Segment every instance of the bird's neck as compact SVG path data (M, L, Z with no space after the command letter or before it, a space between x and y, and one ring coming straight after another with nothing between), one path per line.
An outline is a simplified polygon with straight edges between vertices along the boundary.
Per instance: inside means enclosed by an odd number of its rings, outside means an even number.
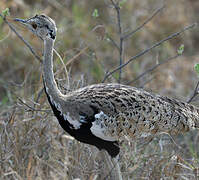
M44 84L46 89L46 93L48 93L49 97L50 97L55 101L59 101L60 97L61 99L62 94L58 88L56 83L55 80L53 70L53 52L54 40L50 39L48 39L44 41L44 54L43 71L43 76Z

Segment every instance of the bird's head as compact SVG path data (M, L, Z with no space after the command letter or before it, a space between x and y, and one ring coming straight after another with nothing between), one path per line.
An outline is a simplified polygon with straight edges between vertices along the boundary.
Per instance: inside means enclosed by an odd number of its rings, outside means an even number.
M16 18L15 21L22 23L24 25L36 35L43 40L50 39L51 39L55 40L56 36L56 32L57 30L55 22L49 17L45 15L37 15L33 17L28 19L20 19Z

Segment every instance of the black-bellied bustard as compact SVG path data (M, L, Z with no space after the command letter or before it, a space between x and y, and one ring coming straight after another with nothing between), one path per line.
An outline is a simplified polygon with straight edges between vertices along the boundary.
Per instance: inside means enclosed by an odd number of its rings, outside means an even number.
M35 34L44 41L43 81L47 97L55 116L56 116L62 128L73 137L81 142L96 146L99 150L103 149L107 151L111 157L116 157L119 153L120 148L118 142L124 135L130 138L145 137L157 134L161 132L174 133L180 133L188 131L192 129L199 128L199 109L189 104L177 100L146 92L146 91L134 87L117 84L97 84L88 86L63 95L58 88L53 75L53 48L56 36L56 26L54 21L46 15L37 15L33 17L25 20L19 19L15 19L23 24Z

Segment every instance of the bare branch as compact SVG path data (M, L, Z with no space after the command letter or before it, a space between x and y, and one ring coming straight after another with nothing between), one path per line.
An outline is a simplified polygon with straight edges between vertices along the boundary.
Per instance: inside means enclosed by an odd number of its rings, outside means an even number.
M111 0L111 2L115 9L117 14L117 19L118 29L118 33L120 38L119 47L119 65L121 66L123 63L123 57L124 49L124 45L123 40L124 42L123 35L121 21L120 8L119 4L114 2L115 1ZM119 75L118 83L120 83L121 82L122 68L120 68Z
M108 34L106 35L107 37L110 41L118 50L119 52L119 46L112 37Z
M66 76L67 80L67 85L70 90L70 85L69 74L67 70L66 65L65 65L63 60L60 54L53 48L53 50L60 60L62 64L65 71Z
M190 103L199 93L199 81L198 81L192 95L187 101L187 103Z
M75 60L89 48L87 45L86 47L79 51L81 52L78 53L70 59L68 60L65 66L66 66L66 67L70 64Z
M164 64L169 62L170 61L179 57L181 55L178 54L174 56L167 59L163 61L162 61L159 63L150 68L141 74L139 75L134 79L126 83L126 84L130 85L128 84L134 83L141 78L147 74L153 71L160 66Z
M125 40L132 36L134 34L141 29L149 22L160 12L164 9L165 6L164 5L158 9L147 19L146 19L144 23L131 32L125 35L123 35L123 39Z
M20 39L22 40L29 49L36 59L41 63L42 63L42 60L36 53L33 49L31 45L18 33L12 24L7 21L6 17L4 17L1 13L0 15L4 21L9 27L19 38Z
M44 88L42 88L38 93L37 97L35 101L37 103L38 103L41 96L44 91Z
M144 88L144 86L151 82L151 81L155 79L155 76L152 76L151 78L141 83L138 87L139 88Z
M102 82L106 82L104 81L112 74L124 67L134 60L141 56L145 54L156 47L160 46L163 43L178 36L184 32L195 27L197 24L198 23L194 23L192 24L188 26L187 26L181 30L175 33L174 33L167 37L156 43L150 47L142 51L136 55L132 57L125 63L111 71L112 72L107 73Z
M46 109L47 110L40 109L36 109L33 107L32 107L26 103L20 98L17 99L22 103L20 104L22 104L26 106L30 111L35 111L46 112L47 113L51 111L52 110L48 110Z

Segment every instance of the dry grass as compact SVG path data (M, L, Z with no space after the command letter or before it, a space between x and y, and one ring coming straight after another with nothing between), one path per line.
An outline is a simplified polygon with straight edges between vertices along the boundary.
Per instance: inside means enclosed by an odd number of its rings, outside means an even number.
M94 147L80 143L68 136L61 128L52 113L42 88L41 70L40 66L20 40L12 32L8 37L0 42L0 161L0 179L10 180L21 179L33 180L48 179L71 179L80 178L81 180L110 179L109 172L104 156ZM63 58L65 64L72 61L67 67L70 74L70 90L93 83L98 83L103 79L106 70L112 69L119 64L118 53L109 41L100 39L92 29L99 24L105 26L105 31L118 41L114 11L106 5L111 1L74 1L70 0L64 1L38 1L28 0L20 5L20 1L10 1L2 0L0 4L1 10L10 7L12 17L28 17L38 12L46 13L56 20L59 30L56 45L57 50ZM119 161L124 179L199 179L199 134L197 130L186 134L173 137L163 133L145 146L142 139L134 141L128 139L121 143L121 156ZM149 67L154 65L157 60L161 61L173 55L181 44L185 44L185 51L184 55L170 63L162 66L152 73L141 79L133 85L138 86L152 78L150 82L145 85L146 89L185 100L190 96L198 79L193 70L193 66L198 60L198 34L198 29L187 32L174 40L165 43L126 67L122 76L122 83L133 79ZM164 11L157 16L125 43L125 60L172 33L193 22L199 17L197 10L198 4L197 0L168 0ZM159 0L135 0L126 2L122 9L122 22L125 29L133 29L139 25L156 9L162 4ZM66 74L62 64L59 59L55 56L55 72L60 88L64 91L68 90ZM42 54L40 41L17 25L18 29L36 50L38 54ZM7 36L8 28L0 19L0 40ZM99 11L100 18L93 18L91 14L96 7ZM108 80L114 83L118 73Z

